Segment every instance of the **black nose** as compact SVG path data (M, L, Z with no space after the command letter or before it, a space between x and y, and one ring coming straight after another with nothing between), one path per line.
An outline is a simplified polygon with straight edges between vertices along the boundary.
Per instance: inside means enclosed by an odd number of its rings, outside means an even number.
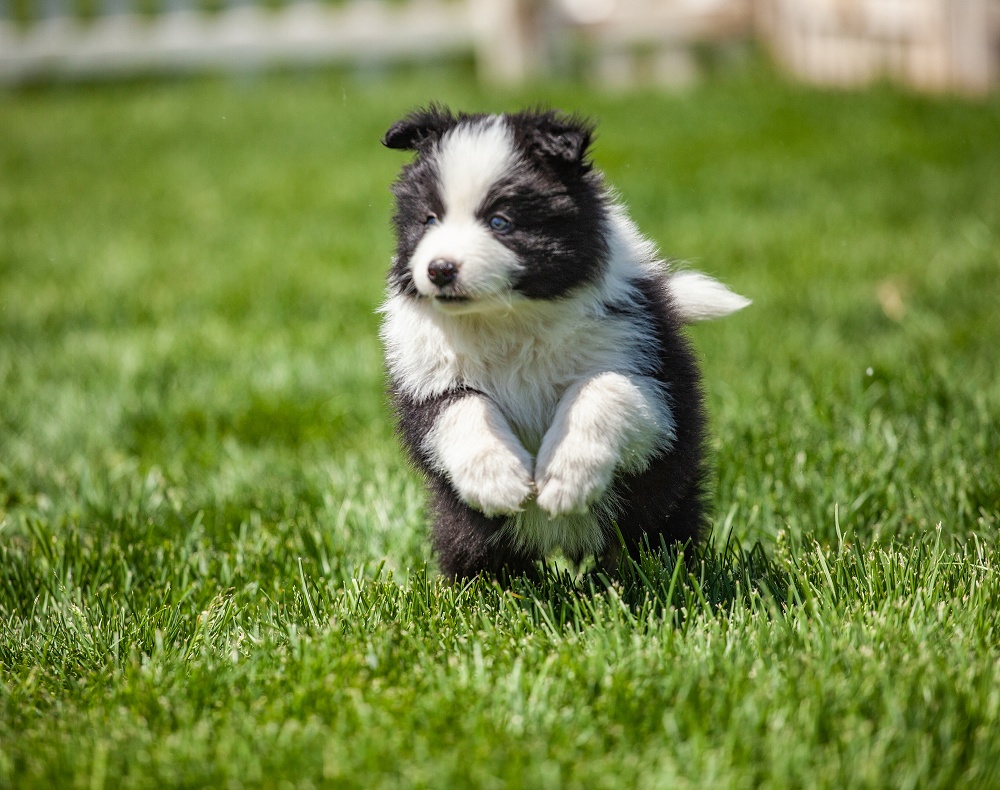
M439 287L443 287L450 284L456 279L458 272L458 267L456 263L452 261L444 259L434 259L428 266L428 277L433 284Z

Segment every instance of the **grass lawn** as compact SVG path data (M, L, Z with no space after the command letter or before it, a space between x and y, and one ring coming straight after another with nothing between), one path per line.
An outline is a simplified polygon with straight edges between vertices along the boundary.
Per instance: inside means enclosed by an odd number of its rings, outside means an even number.
M32 89L0 94L0 787L260 787L1000 787L1000 101L929 100L882 88L844 95L791 86L756 66L743 73L721 70L687 94L607 94L569 85L485 93L462 71L292 75ZM747 312L690 330L704 365L717 467L713 542L689 565L646 558L612 588L592 591L585 576L559 564L536 586L444 585L428 552L421 487L397 448L384 398L376 312L391 251L388 184L405 158L378 145L380 134L404 111L434 98L467 109L502 109L543 102L593 115L602 124L594 156L664 252L718 276L755 301Z

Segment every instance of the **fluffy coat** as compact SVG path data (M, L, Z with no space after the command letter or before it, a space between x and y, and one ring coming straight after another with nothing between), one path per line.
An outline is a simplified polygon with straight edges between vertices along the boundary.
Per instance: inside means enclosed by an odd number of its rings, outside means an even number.
M633 554L645 540L652 546L700 540L705 526L705 416L696 360L681 328L685 322L724 315L748 303L712 279L692 272L669 275L654 246L641 236L590 162L591 125L553 112L460 116L433 106L411 114L391 127L382 140L387 147L417 152L394 184L396 244L381 332L401 441L428 481L434 517L433 540L443 573L452 577L527 572L535 560L557 549L576 562L592 553L611 566L622 544Z

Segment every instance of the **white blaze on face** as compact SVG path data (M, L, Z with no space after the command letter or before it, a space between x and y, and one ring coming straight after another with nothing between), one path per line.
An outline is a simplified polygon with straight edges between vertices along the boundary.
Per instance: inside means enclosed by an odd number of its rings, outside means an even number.
M488 218L478 218L476 214L483 204L491 188L517 163L518 157L507 125L500 118L481 122L461 125L444 135L439 144L436 159L439 192L445 209L437 224L428 226L411 259L413 279L419 292L427 296L440 295L442 290L431 282L428 275L428 266L435 260L451 260L458 268L457 279L444 289L445 294L468 297L474 303L502 303L508 298L511 282L518 265L517 256L501 243L487 225Z

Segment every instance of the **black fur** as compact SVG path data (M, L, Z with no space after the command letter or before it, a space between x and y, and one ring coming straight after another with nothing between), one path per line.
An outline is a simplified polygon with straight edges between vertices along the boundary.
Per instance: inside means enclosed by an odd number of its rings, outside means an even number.
M390 383L390 393L397 417L397 432L411 459L423 473L429 484L434 521L433 544L443 572L451 578L462 578L485 572L498 577L502 574L522 574L530 571L536 556L519 552L500 538L505 517L489 517L467 505L458 498L444 476L432 467L422 443L441 411L455 400L476 392L468 388L458 387L439 397L418 402Z
M524 277L514 285L515 290L532 299L555 299L595 277L608 254L606 243L606 191L599 174L594 171L588 157L593 132L588 122L551 113L522 113L506 116L526 163L498 183L476 213L483 219L499 211L513 222L513 230L501 240L527 264ZM405 166L392 188L397 204L393 222L397 230L396 261L390 274L390 285L398 291L417 296L407 264L423 233L428 215L443 216L444 208L434 176L437 145L442 136L459 124L477 123L488 116L463 114L456 116L434 105L427 110L417 111L392 126L382 141L388 147L419 151L416 160Z
M596 280L608 260L609 195L601 177L588 160L593 128L586 122L552 113L529 112L506 116L524 164L501 178L476 213L483 219L499 211L513 221L513 230L501 240L524 261L523 274L513 288L530 299L550 300L569 297L582 285ZM637 280L640 300L605 305L609 321L623 320L652 329L655 347L643 349L644 373L666 385L675 422L676 439L639 474L620 474L612 485L620 505L615 523L603 522L606 561L613 562L619 548L616 527L633 555L646 540L653 547L701 540L705 524L705 416L697 364L663 280ZM438 397L419 401L405 393L396 381L389 382L401 441L428 481L434 518L434 545L443 573L457 579L483 572L494 574L528 572L538 556L518 550L504 534L505 516L489 517L464 504L428 457L423 442L444 407L473 391L460 385ZM396 258L389 274L390 292L421 299L406 267L423 234L425 217L444 212L435 177L435 159L441 138L459 124L479 122L484 115L454 115L438 106L409 115L391 127L383 141L387 147L418 151L415 160L404 167L392 190L395 197Z
M385 146L399 150L418 150L426 143L440 138L442 134L457 124L457 119L445 108L433 104L426 109L416 111L394 124L383 137L382 141Z
M705 462L706 421L700 377L694 353L672 313L669 295L659 282L642 282L645 303L626 307L609 305L609 309L623 309L640 314L656 326L657 353L650 356L650 375L669 385L677 435L669 450L653 459L644 473L620 476L613 485L621 503L617 519L602 524L606 535L606 561L612 564L617 555L619 531L631 556L636 556L644 543L654 549L667 545L701 542L706 531L705 488L707 473ZM441 410L450 403L475 391L458 387L433 400L417 402L390 384L390 392L397 416L397 431L406 450L428 481L434 518L433 544L442 570L449 577L464 578L484 571L492 575L529 572L538 555L516 551L501 535L505 517L488 517L465 504L456 495L444 476L432 467L421 444Z
M676 437L669 450L653 460L645 471L637 475L623 475L614 483L621 498L621 508L617 522L629 552L634 556L644 540L654 549L661 545L661 536L666 545L703 540L706 525L705 508L705 447L707 429L700 375L694 353L672 309L670 297L662 283L647 281L641 284L646 303L628 307L642 313L656 328L657 350L651 375L668 386L676 427Z

